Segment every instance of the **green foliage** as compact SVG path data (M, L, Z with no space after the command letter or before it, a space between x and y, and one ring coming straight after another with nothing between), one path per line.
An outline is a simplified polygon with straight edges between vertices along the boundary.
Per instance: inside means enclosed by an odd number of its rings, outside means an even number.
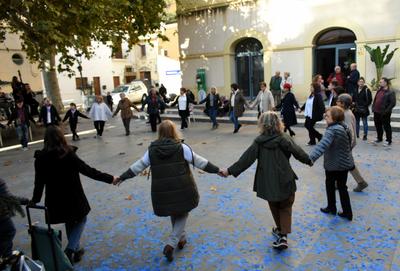
M139 37L149 34L156 34L163 39L159 31L162 18L166 15L164 9L166 4L164 0L56 0L26 0L22 1L12 0L2 0L0 4L0 41L4 36L5 32L17 33L21 37L23 49L32 62L38 62L42 68L52 55L60 54L60 62L57 71L71 71L72 66L78 61L72 51L79 52L83 57L90 58L93 53L92 42L100 42L112 47L122 41L127 41L130 47L140 41Z
M374 78L371 82L371 86L375 89L377 89L379 85L379 82L382 77L383 71L385 65L389 64L394 55L394 54L398 48L396 48L393 50L388 54L389 45L386 45L382 52L380 46L378 46L374 49L367 45L365 45L365 50L369 53L371 61L375 64L376 70L376 78Z

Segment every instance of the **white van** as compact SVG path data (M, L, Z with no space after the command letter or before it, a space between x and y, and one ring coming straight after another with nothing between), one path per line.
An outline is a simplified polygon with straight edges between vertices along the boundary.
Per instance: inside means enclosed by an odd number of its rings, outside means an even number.
M147 98L148 93L148 89L142 81L132 81L131 83L123 85L121 85L115 88L111 93L113 100L113 102L116 106L120 100L120 93L124 92L126 96L131 102L138 103L142 102L142 100Z

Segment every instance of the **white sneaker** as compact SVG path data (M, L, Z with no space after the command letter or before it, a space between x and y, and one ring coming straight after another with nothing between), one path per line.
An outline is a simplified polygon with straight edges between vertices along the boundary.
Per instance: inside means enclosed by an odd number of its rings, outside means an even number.
M22 150L24 151L28 151L29 149L27 147L23 147Z
M382 146L386 147L390 147L392 143L390 142L386 142L382 144L384 145Z

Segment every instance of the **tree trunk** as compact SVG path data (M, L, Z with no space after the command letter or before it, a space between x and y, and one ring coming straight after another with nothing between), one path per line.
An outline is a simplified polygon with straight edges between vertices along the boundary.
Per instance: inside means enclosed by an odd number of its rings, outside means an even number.
M55 62L56 64L55 58L55 54L51 55L49 62L50 66L50 67L43 70L43 75L45 88L47 96L51 101L52 103L56 108L58 112L60 112L64 109L61 97L60 90L58 82L56 67Z

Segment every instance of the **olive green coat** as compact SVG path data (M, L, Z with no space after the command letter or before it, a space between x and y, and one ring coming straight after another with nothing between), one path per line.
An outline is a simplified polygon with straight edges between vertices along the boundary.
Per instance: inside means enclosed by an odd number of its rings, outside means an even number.
M253 143L242 155L237 162L228 169L229 173L236 177L253 164L255 160L258 160L254 183L254 190L257 194L257 196L265 200L275 202L285 200L296 191L296 184L295 182L298 178L291 167L289 160L292 155L301 162L307 164L312 164L309 156L286 134L272 136L268 135L261 135L256 138Z

